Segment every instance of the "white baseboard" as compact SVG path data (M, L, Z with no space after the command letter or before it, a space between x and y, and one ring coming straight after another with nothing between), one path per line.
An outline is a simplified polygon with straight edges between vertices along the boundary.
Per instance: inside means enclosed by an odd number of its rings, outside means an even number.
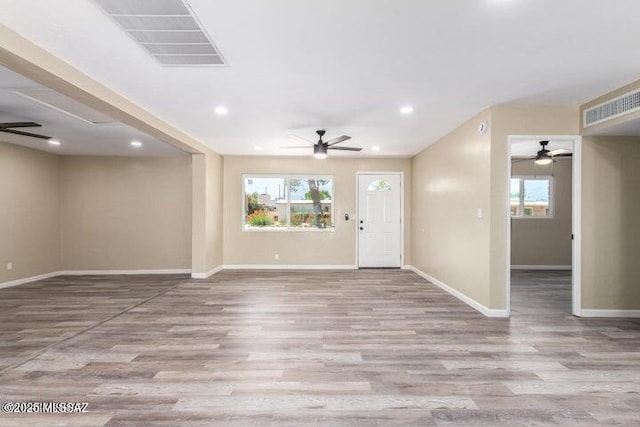
M572 265L511 265L511 270L572 270Z
M191 278L196 279L205 279L222 270L223 266L221 265L205 273L193 273L191 274Z
M42 280L61 275L62 272L53 272L40 275L23 278L0 283L0 289L19 285L36 281Z
M72 275L70 276L85 275L131 275L154 274L187 274L192 271L189 269L159 269L155 270L68 270L58 271L30 277L0 283L0 289L46 279L59 276Z
M356 265L289 265L270 264L266 265L224 265L223 269L234 270L244 269L251 270L354 270L358 268Z
M189 269L152 269L148 270L68 270L62 271L57 275L128 275L142 275L149 274L147 275L176 274L188 274L192 271Z
M640 318L640 310L635 309L626 310L594 309L581 309L580 312L579 317L606 318Z
M508 311L505 309L490 309L480 303L447 285L431 276L412 266L406 266L406 268L412 271L460 300L487 317L498 318L505 318L509 317Z

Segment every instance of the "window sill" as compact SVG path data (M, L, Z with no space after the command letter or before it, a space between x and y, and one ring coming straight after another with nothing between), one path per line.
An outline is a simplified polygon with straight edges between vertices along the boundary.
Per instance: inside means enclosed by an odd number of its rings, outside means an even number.
M519 219L517 220L524 219L543 220L553 219L555 217L551 216L542 217L526 216L511 216L512 219Z
M335 227L321 229L319 228L306 228L302 227L298 228L276 227L243 227L242 231L251 233L256 232L268 232L266 233L274 232L278 233L289 232L297 233L304 232L318 233L333 232L335 231Z

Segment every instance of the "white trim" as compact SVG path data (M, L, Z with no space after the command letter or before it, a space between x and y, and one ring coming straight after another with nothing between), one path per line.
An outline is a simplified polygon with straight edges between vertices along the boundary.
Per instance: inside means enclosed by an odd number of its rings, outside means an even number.
M356 214L355 216L357 222L359 220L359 175L400 175L400 217L401 221L400 238L400 266L405 265L404 239L405 231L405 224L406 220L405 215L405 199L404 195L405 189L404 171L357 171L355 179L356 192L355 190L356 198L355 204ZM356 268L359 268L359 223L356 222L355 233L355 250Z
M640 310L636 309L632 309L628 310L620 309L611 310L607 309L582 309L580 317L605 318L640 318Z
M154 275L167 274L187 274L192 271L189 269L159 269L157 270L65 270L48 273L40 275L23 278L0 283L0 289L55 277L59 276L96 275L137 275L150 274Z
M180 274L186 274L191 273L191 269L154 269L152 270L68 270L62 271L57 275L143 275Z
M13 280L1 283L0 284L0 289L6 288L23 284L32 282L46 279L58 276L62 274L62 272L52 272L49 273L18 279Z
M512 231L513 217L511 214L510 189L512 172L512 138L510 135L507 139L507 159L506 157L507 165L507 186L506 211L507 217L506 221L507 225L506 236L506 259L505 282L505 307L508 317L511 313L511 249Z
M410 270L452 295L487 317L496 318L509 318L509 311L505 309L490 309L480 303L458 291L418 269L412 266L406 266L406 268Z
M511 265L510 269L513 270L571 270L573 266L569 265Z
M249 265L223 265L221 269L228 270L355 270L359 267L355 265L288 265L270 264L262 265L253 264Z
M222 270L223 270L223 266L221 265L209 271L204 273L193 273L191 274L191 278L196 279L205 279Z
M573 146L572 169L572 198L573 202L572 209L572 231L573 235L572 248L572 314L578 316L582 316L581 301L581 295L582 283L581 285L582 249L582 137L577 137L574 142Z

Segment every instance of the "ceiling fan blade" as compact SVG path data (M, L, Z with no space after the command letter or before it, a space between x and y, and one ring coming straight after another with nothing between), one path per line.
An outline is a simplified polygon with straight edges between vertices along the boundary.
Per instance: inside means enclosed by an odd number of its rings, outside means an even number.
M281 146L280 148L286 149L293 148L312 148L312 146Z
M31 127L41 127L41 124L33 122L7 122L3 123L0 123L0 128L12 128Z
M350 151L361 151L362 149L363 148L349 147L333 147L329 146L327 149L339 150Z
M553 150L549 152L549 155L554 156L558 156L556 155L571 153L571 151L567 149L561 148L559 149Z
M0 132L10 133L13 134L30 137L48 140L52 138L53 137L43 135L26 132L3 128L0 127Z
M299 136L291 134L290 134L286 136L290 139L298 140L296 141L300 142L304 142L313 145L315 144L315 142Z
M351 139L351 137L349 136L344 135L339 137L338 137L325 142L325 143L329 145L329 146L334 145L347 140Z
M572 157L573 155L573 153L562 153L560 154L552 155L553 158L559 158L568 157Z

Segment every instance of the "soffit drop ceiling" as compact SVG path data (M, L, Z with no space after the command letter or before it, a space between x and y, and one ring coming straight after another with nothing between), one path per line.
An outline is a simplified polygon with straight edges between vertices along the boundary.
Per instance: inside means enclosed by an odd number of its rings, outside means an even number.
M23 88L17 87L12 92L25 98L70 116L79 120L82 120L89 124L97 125L100 124L115 124L115 121L109 117L90 108L68 97L48 88L40 87L31 88L29 87Z
M39 128L23 128L19 130L48 135L61 142L61 146L51 146L44 140L0 132L0 141L63 155L145 156L180 156L188 154L128 126L115 122L110 118L69 98L0 66L0 122L35 121L43 126ZM129 144L133 139L142 142L143 146L135 149Z
M640 57L638 51L640 4L637 0L508 0L405 1L367 0L285 0L274 2L259 0L189 0L187 4L198 22L223 53L230 67L165 67L149 56L123 28L92 1L0 0L0 21L180 129L223 154L255 154L254 146L263 148L258 154L308 154L278 148L289 143L285 135L294 134L313 139L316 129L326 128L329 135L352 135L351 144L364 147L363 152L349 156L411 156L489 106L504 103L576 106L640 78ZM414 113L404 117L397 110L407 104L414 106ZM223 104L230 114L216 117L212 109ZM382 147L378 154L370 150L375 145Z

